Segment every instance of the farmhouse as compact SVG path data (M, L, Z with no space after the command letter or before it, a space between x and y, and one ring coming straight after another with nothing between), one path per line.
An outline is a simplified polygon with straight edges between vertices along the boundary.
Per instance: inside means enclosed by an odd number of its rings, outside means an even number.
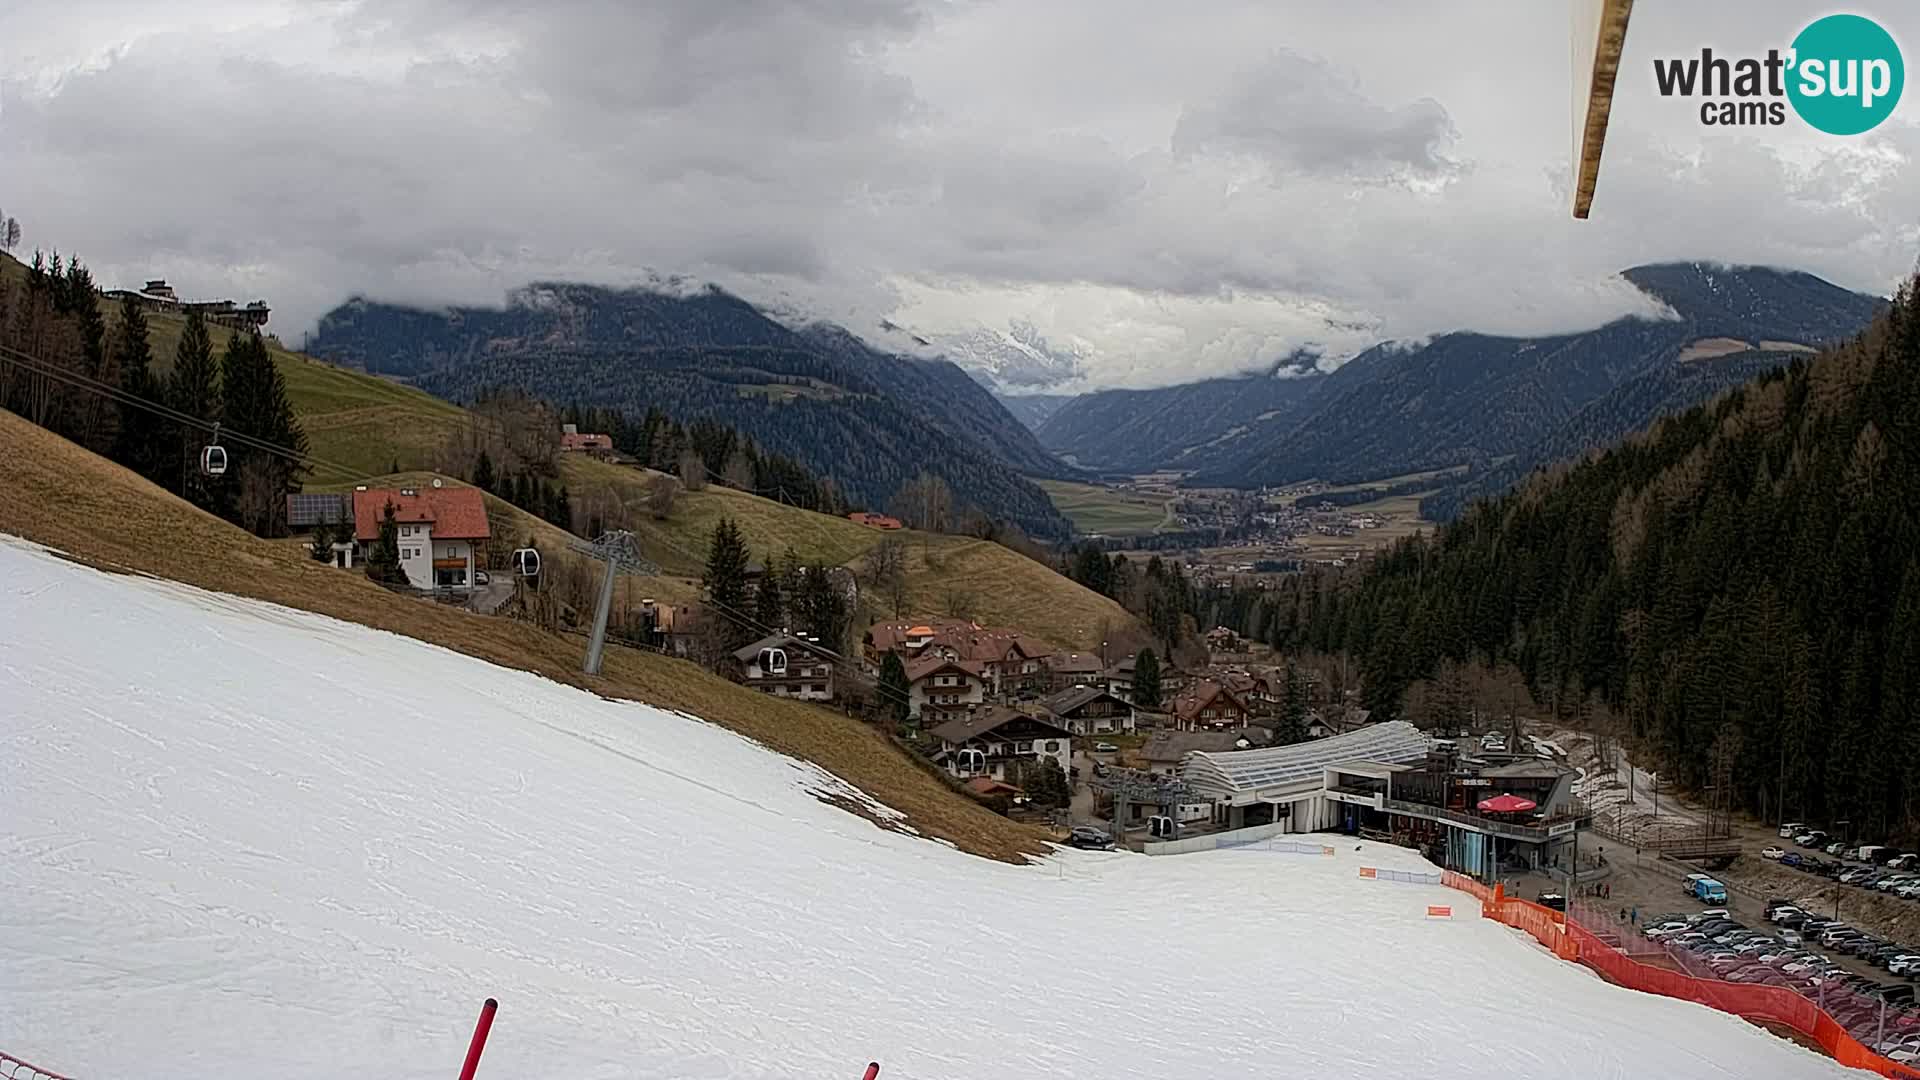
M1219 682L1209 679L1201 679L1174 701L1175 728L1182 731L1215 730L1227 730L1247 727L1250 722L1250 711L1245 704L1235 693Z
M734 652L735 671L743 684L762 693L811 701L830 701L834 695L834 674L832 662L820 645L796 635L781 633L767 636Z
M1052 759L1065 774L1071 764L1071 733L1046 721L1008 707L988 705L956 715L929 732L941 744L935 758L953 775L964 777L986 776L996 780L1009 781L1009 769L1017 768L1023 759Z
M850 520L865 526L885 531L900 530L904 525L899 519L871 512L854 512L847 515Z
M356 556L363 561L367 550L378 541L387 506L392 506L397 527L400 564L413 588L425 590L440 588L471 589L477 564L475 551L489 539L490 531L483 498L479 489L442 487L384 489L361 486L354 490L352 499Z
M1121 732L1131 733L1135 726L1134 711L1129 704L1098 687L1075 687L1050 696L1041 703L1056 725L1077 735L1106 734Z
M580 433L575 424L563 424L560 447L563 452L589 453L598 456L607 456L613 453L614 448L609 435L594 433Z
M950 660L941 655L928 655L907 663L905 669L909 684L909 718L927 723L938 723L950 715L960 714L983 703L986 698L986 681L979 664L967 661Z

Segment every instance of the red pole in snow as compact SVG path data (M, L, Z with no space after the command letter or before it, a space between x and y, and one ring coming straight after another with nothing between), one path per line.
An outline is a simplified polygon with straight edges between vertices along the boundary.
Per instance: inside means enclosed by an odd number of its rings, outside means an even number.
M867 1068L864 1076L864 1080L876 1080L880 1071L880 1065L876 1062L871 1062Z
M488 998L483 1005L460 1076L460 1080L471 1080L474 1076L498 1006L496 999Z

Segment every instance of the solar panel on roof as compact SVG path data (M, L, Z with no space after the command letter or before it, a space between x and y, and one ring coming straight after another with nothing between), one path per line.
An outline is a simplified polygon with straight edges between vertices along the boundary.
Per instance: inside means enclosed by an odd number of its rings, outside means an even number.
M288 496L288 524L293 527L308 526L324 521L346 522L351 516L346 496L335 494L300 493Z

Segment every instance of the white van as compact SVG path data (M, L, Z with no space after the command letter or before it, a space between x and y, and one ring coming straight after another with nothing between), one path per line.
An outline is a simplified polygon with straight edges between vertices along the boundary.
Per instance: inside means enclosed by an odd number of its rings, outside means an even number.
M1793 838L1803 834L1811 827L1805 823L1795 822L1790 822L1779 825L1778 836L1785 838Z

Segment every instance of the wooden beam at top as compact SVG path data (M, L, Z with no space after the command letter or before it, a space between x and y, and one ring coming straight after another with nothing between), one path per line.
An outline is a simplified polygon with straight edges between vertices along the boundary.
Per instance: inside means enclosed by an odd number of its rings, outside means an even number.
M1609 119L1614 87L1622 53L1633 0L1604 0L1581 140L1573 212L1575 219L1587 219L1594 192Z

